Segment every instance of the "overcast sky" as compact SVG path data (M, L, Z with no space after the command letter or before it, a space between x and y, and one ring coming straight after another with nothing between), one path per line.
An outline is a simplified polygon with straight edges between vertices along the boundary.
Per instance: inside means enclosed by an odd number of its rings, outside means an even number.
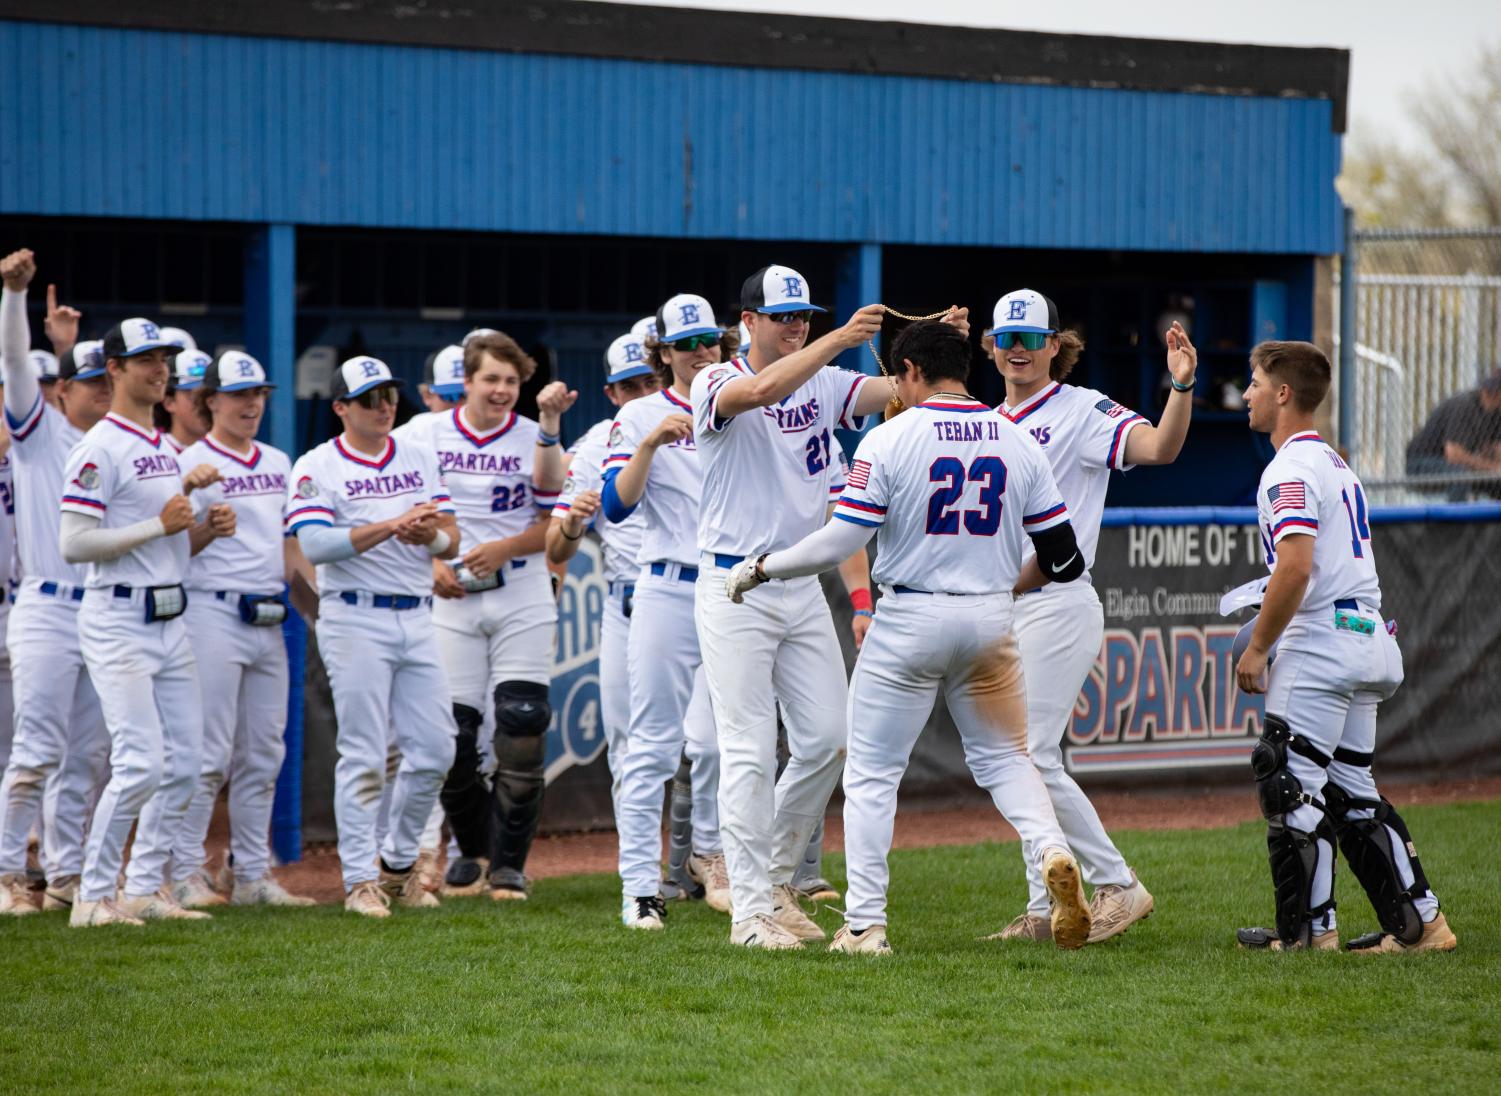
M1501 0L1201 0L1059 0L1053 3L1020 3L1013 0L803 0L796 4L746 0L632 0L638 2L684 6L1034 30L1275 45L1346 47L1353 51L1350 99L1351 128L1384 129L1411 145L1415 134L1403 111L1403 94L1422 87L1429 78L1474 65L1478 43L1501 43Z

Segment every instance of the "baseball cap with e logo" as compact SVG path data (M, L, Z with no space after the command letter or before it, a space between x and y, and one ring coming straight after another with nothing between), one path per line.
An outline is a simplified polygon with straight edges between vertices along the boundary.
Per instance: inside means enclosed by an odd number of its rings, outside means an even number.
M336 401L347 401L380 386L399 384L386 363L373 357L361 356L345 360L333 374L330 398Z
M268 381L265 369L257 359L243 351L236 350L225 352L208 369L202 382L205 393L222 392L232 392L253 389L275 387Z
M157 323L143 318L130 318L109 329L102 341L104 357L119 359L135 356L159 349L165 349L175 353L181 348L167 337Z
M431 392L445 400L456 400L463 397L465 376L464 363L464 348L460 345L450 345L436 352L429 364L427 384Z
M635 334L626 334L615 339L608 348L605 357L605 384L613 384L635 377L649 375L654 371L646 360L645 348L641 340Z
M806 278L792 268L778 265L769 265L751 275L742 286L741 310L771 314L801 311L824 312L828 310L811 303L811 292Z

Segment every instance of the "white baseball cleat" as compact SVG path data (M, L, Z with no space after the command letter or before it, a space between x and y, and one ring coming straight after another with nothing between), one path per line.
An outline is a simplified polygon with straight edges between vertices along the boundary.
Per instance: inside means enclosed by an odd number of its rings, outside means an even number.
M1091 925L1088 942L1092 944L1101 942L1123 933L1132 925L1150 916L1154 908L1154 900L1132 870L1129 884L1123 886L1108 884L1096 887L1090 901Z
M91 901L78 899L74 901L69 918L69 927L99 927L113 924L135 926L144 926L144 921L121 910L113 899L106 898L95 901Z
M403 908L422 909L438 908L441 904L437 896L427 889L415 866L405 871L391 871L382 866L379 875L379 887L384 894Z
M194 872L184 880L172 884L172 893L179 904L187 908L199 908L225 905L227 901L223 894L214 888L203 871Z
M891 956L893 951L887 937L885 926L879 925L870 926L857 933L846 923L838 929L828 949L832 952L877 956Z
M690 877L705 889L705 902L712 909L727 914L732 912L731 892L724 853L720 852L701 856L695 855L688 857L687 868Z
M738 946L771 950L794 950L803 948L802 941L793 935L766 914L756 914L749 918L732 923L731 942Z
M17 917L39 912L38 908L34 902L29 882L23 873L11 873L0 877L0 914L6 914Z
M43 912L70 910L76 900L81 878L78 875L62 876L48 884L44 894L42 908Z
M1044 882L1051 900L1051 927L1054 944L1061 949L1071 950L1081 948L1088 942L1091 925L1090 909L1085 901L1078 865L1072 856L1064 851L1055 848L1046 857L1043 867Z
M144 920L209 920L211 915L203 911L187 909L178 902L169 886L165 885L151 895L136 896L121 892L115 901L120 911L132 917Z
M344 905L346 911L372 918L386 918L390 916L390 900L376 881L366 881L355 885L347 894Z
M293 894L282 887L280 883L268 874L257 880L247 883L236 882L230 901L230 905L239 906L262 905L284 907L307 907L317 904L313 898Z
M623 896L621 921L627 928L658 931L665 928L666 909L665 903L659 894L646 897Z
M801 910L797 893L787 884L782 884L772 888L773 913L771 918L787 932L801 940L823 940L827 938L825 932L809 917Z

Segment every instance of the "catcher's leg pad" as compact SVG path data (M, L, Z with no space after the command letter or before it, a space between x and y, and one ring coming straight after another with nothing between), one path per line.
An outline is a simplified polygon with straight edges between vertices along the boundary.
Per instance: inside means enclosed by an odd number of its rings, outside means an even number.
M1266 717L1264 733L1251 754L1252 769L1257 781L1259 803L1268 822L1267 845L1275 898L1277 934L1285 947L1311 944L1313 921L1333 909L1333 850L1336 838L1322 803L1304 791L1301 782L1287 767L1287 753L1294 740L1287 722L1275 716ZM1330 898L1315 907L1312 902L1312 891L1323 856L1330 857ZM1325 814L1312 832L1292 825L1288 816L1306 804Z
M1405 823L1393 806L1383 798L1376 800L1356 798L1331 782L1326 785L1325 795L1340 849L1368 896L1382 929L1407 946L1416 944L1423 934L1423 922L1415 901L1430 889ZM1410 887L1403 884L1393 847L1394 841L1400 841L1407 853L1414 881ZM1374 810L1374 818L1352 818L1353 811Z
M490 850L490 824L491 820L490 795L480 770L481 762L478 746L478 735L483 720L480 711L470 706L455 703L452 710L457 726L455 759L440 792L440 801L462 855L468 858L488 857Z
M538 825L543 797L545 734L552 718L547 684L513 680L499 683L494 692L496 723L494 746L497 763L494 785L494 822L492 870L499 867L522 871Z
M692 764L685 752L670 785L670 822L667 879L668 886L664 890L675 888L678 896L696 899L702 898L705 892L703 886L694 881L688 871L687 863L692 851L692 787L691 782Z

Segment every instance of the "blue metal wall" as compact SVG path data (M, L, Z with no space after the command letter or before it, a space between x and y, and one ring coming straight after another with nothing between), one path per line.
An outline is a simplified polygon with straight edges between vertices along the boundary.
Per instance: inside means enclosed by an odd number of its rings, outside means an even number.
M1045 87L249 38L0 22L0 213L17 213L719 238L762 238L1037 247L1333 253L1340 245L1340 213L1334 186L1341 152L1328 101Z

